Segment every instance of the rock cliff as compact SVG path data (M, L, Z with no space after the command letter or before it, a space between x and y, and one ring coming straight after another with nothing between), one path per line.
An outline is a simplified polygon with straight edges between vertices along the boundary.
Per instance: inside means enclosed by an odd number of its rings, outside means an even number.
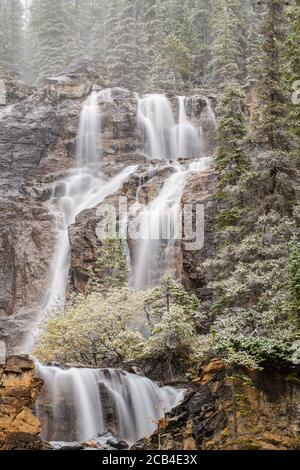
M42 385L41 381L35 377L35 366L32 360L25 356L11 356L6 359L5 364L0 365L0 450L36 450L41 449L43 445L39 437L41 430L40 422L33 412L34 404Z
M79 113L83 102L92 89L99 92L99 103L101 107L102 154L102 170L108 177L116 174L129 165L138 165L137 170L120 193L127 196L130 202L134 202L138 186L142 183L141 192L142 202L151 200L157 194L170 170L167 164L148 160L143 151L136 124L137 114L137 98L135 94L123 88L109 88L105 68L100 64L83 61L72 65L59 76L47 80L40 89L28 89L9 75L2 78L6 90L15 90L7 93L8 98L0 108L0 166L1 170L0 187L0 314L1 318L0 337L5 338L12 351L22 351L22 337L46 300L49 268L52 259L57 233L55 219L49 202L60 190L60 183L67 171L75 165L76 136L78 129ZM90 266L95 259L97 244L94 228L97 223L96 208L79 215L74 225L70 229L71 252L70 289L84 291ZM207 152L213 152L215 144L215 130L209 118L208 99L201 95L195 95L193 99L193 113L204 129L204 144ZM188 181L185 198L210 206L210 194L215 176L213 172L208 172L206 177L191 180L192 190ZM178 260L178 270L187 286L200 288L199 294L206 296L203 278L198 279L194 262L189 253L183 253L183 257ZM207 240L212 238L208 224ZM175 97L170 95L170 100L175 104Z
M300 383L299 370L287 370L274 368L271 364L265 371L252 373L241 369L237 370L228 369L220 359L212 358L205 362L199 370L198 377L194 378L193 385L187 393L184 402L160 423L160 429L151 437L136 444L133 449L192 450L291 450L300 449L299 431L300 427Z

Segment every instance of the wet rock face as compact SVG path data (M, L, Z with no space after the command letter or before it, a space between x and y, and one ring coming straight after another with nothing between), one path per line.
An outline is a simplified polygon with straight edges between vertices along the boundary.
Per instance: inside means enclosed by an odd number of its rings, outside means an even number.
M33 412L34 403L39 393L42 384L35 376L35 367L33 362L26 356L12 356L7 358L5 364L0 365L0 450L37 450L42 448L42 443L39 437L41 429L40 422Z
M15 311L38 302L42 291L46 289L48 262L54 247L53 221L47 209L32 196L20 179L14 178L0 185L0 228L1 232L0 249L1 268L0 273L0 314L10 315Z
M80 111L83 102L92 89L100 92L102 144L102 170L107 176L111 177L129 165L138 165L136 177L132 177L122 190L123 195L127 195L131 203L135 200L137 188L142 183L140 195L141 203L146 203L154 198L170 172L166 165L159 161L151 162L145 156L137 126L137 98L134 93L122 88L109 89L105 68L101 64L82 61L71 64L60 76L49 79L37 90L22 87L13 77L6 76L4 82L9 98L0 108L0 231L1 235L0 250L0 312L1 320L0 337L16 337L13 342L18 344L18 334L24 330L27 318L34 316L44 302L49 270L56 238L56 226L48 203L53 194L53 183L62 179L68 170L75 165L77 135ZM71 276L71 287L81 292L85 289L90 267L95 259L98 241L95 234L95 227L97 223L96 208L79 216L70 233L72 257ZM205 142L212 142L206 151L212 152L215 144L210 134L212 127L211 117L207 115L207 99L197 95L193 100L193 117L203 128L206 134ZM197 278L193 253L183 255L183 270L181 256L178 262L178 272L183 271L182 279L190 287L202 287L203 281ZM204 185L207 194L211 182L192 183L198 201L198 187ZM191 192L188 185L186 192Z
M18 336L25 329L27 319L35 315L44 300L48 279L49 265L52 258L56 235L55 225L52 214L46 204L51 194L52 183L63 175L70 168L74 166L75 146L79 114L85 93L89 93L97 74L98 84L105 83L104 76L96 69L85 67L81 64L74 64L69 71L69 79L65 80L65 76L53 80L37 91L29 89L26 96L20 92L8 93L9 90L16 90L16 80L6 75L2 80L5 86L6 96L11 96L0 109L0 234L0 313L1 319L0 336L5 338L10 337L10 345L18 343ZM79 93L78 88L83 87L83 92Z
M160 429L160 441L163 449L194 450L283 450L300 448L299 405L300 392L299 379L300 370L279 370L268 367L265 372L247 372L243 370L230 370L218 359L213 358L205 363L199 370L199 375L190 391L181 405L168 416L167 427ZM156 449L158 445L158 432L149 439L141 441L133 447L137 449Z
M0 112L2 107L13 104L19 101L24 100L34 92L34 88L30 87L18 79L16 75L13 72L2 69L0 65Z
M199 174L191 174L186 184L182 199L182 204L192 204L194 214L198 205L198 211L203 210L204 214L203 226L198 228L198 235L202 232L203 240L203 245L200 249L195 242L195 250L187 247L186 243L182 243L182 274L181 279L186 288L195 292L201 301L201 306L204 310L210 302L212 297L212 293L207 287L207 269L202 269L201 267L204 261L214 256L216 249L216 241L214 235L214 226L216 218L217 207L212 197L217 180L217 173L212 169Z

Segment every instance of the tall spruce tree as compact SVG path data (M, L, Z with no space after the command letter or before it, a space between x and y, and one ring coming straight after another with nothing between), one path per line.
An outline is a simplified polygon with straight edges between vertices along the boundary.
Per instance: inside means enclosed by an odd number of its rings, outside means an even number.
M246 12L246 17L248 26L247 39L246 66L246 72L247 84L257 83L259 79L260 74L260 70L262 66L261 48L262 40L262 35L260 29L260 23L262 10L259 11L250 0Z
M108 74L111 81L112 85L118 86L122 83L123 79L124 71L122 64L122 54L121 47L123 46L121 43L122 40L120 27L121 13L120 5L118 0L112 0L109 4L107 11L106 17L105 26L107 33L107 54Z
M244 140L247 133L246 120L246 98L245 94L237 84L228 84L225 89L219 106L221 115L219 126L219 146L216 158L216 164L220 174L220 182L222 182L222 186L232 185L236 184L240 176L247 169L247 160L244 148Z
M228 3L228 0L220 0L214 4L212 19L212 35L213 39L212 48L212 56L210 64L211 76L210 81L212 85L219 86L223 86L232 81L238 81L240 74L239 66L240 60L240 51L239 38L236 34L237 27L236 23L236 19L231 8Z
M200 0L194 4L192 20L196 46L193 43L193 72L192 76L193 80L196 84L206 84L209 80L209 65L211 62L212 27L212 16L213 4L212 0Z
M290 142L286 130L285 119L287 111L287 101L284 77L283 73L284 65L284 42L286 38L286 8L283 0L266 0L265 5L266 10L263 16L262 23L261 32L263 40L262 45L262 61L260 81L260 92L261 104L260 119L257 126L257 142L265 145L268 150L288 150L290 146Z
M16 73L21 73L24 64L22 63L24 38L23 27L23 3L19 0L0 0L0 66L5 69L12 71Z
M296 147L298 150L298 156L300 159L300 79L300 5L295 5L290 7L289 11L290 27L289 34L287 40L287 50L286 57L288 62L287 75L287 79L289 88L289 92L292 96L289 114L288 115L288 126L292 137L295 141Z
M70 41L68 25L67 4L59 0L54 0L50 2L47 0L33 0L31 6L30 30L32 51L32 66L34 67L38 82L46 77L54 75L62 71L69 59L69 49Z

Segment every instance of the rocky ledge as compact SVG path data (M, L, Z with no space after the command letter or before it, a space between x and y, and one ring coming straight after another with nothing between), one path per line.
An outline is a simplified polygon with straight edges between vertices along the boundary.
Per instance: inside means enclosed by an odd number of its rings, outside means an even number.
M170 414L160 424L159 430L152 436L137 443L133 449L190 450L293 450L300 449L300 371L296 369L292 370L273 368L271 364L265 371L251 372L241 369L229 369L220 359L212 358L205 363L201 368L182 404Z
M39 420L34 414L33 410L35 402L42 385L41 381L35 377L35 366L33 361L27 356L11 356L6 359L5 364L0 365L0 450L38 450L43 448L43 444L39 437L41 429Z

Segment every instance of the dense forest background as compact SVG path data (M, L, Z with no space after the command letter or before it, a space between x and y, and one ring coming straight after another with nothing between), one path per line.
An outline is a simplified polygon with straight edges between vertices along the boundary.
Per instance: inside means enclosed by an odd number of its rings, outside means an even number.
M229 76L245 82L257 78L259 47L261 37L260 20L266 3L253 0L107 0L14 0L0 0L0 63L19 74L28 83L37 83L62 71L71 60L84 56L107 63L109 76L114 86L121 85L136 90L164 90L174 86L179 89L185 86L215 86L224 83L224 79Z

